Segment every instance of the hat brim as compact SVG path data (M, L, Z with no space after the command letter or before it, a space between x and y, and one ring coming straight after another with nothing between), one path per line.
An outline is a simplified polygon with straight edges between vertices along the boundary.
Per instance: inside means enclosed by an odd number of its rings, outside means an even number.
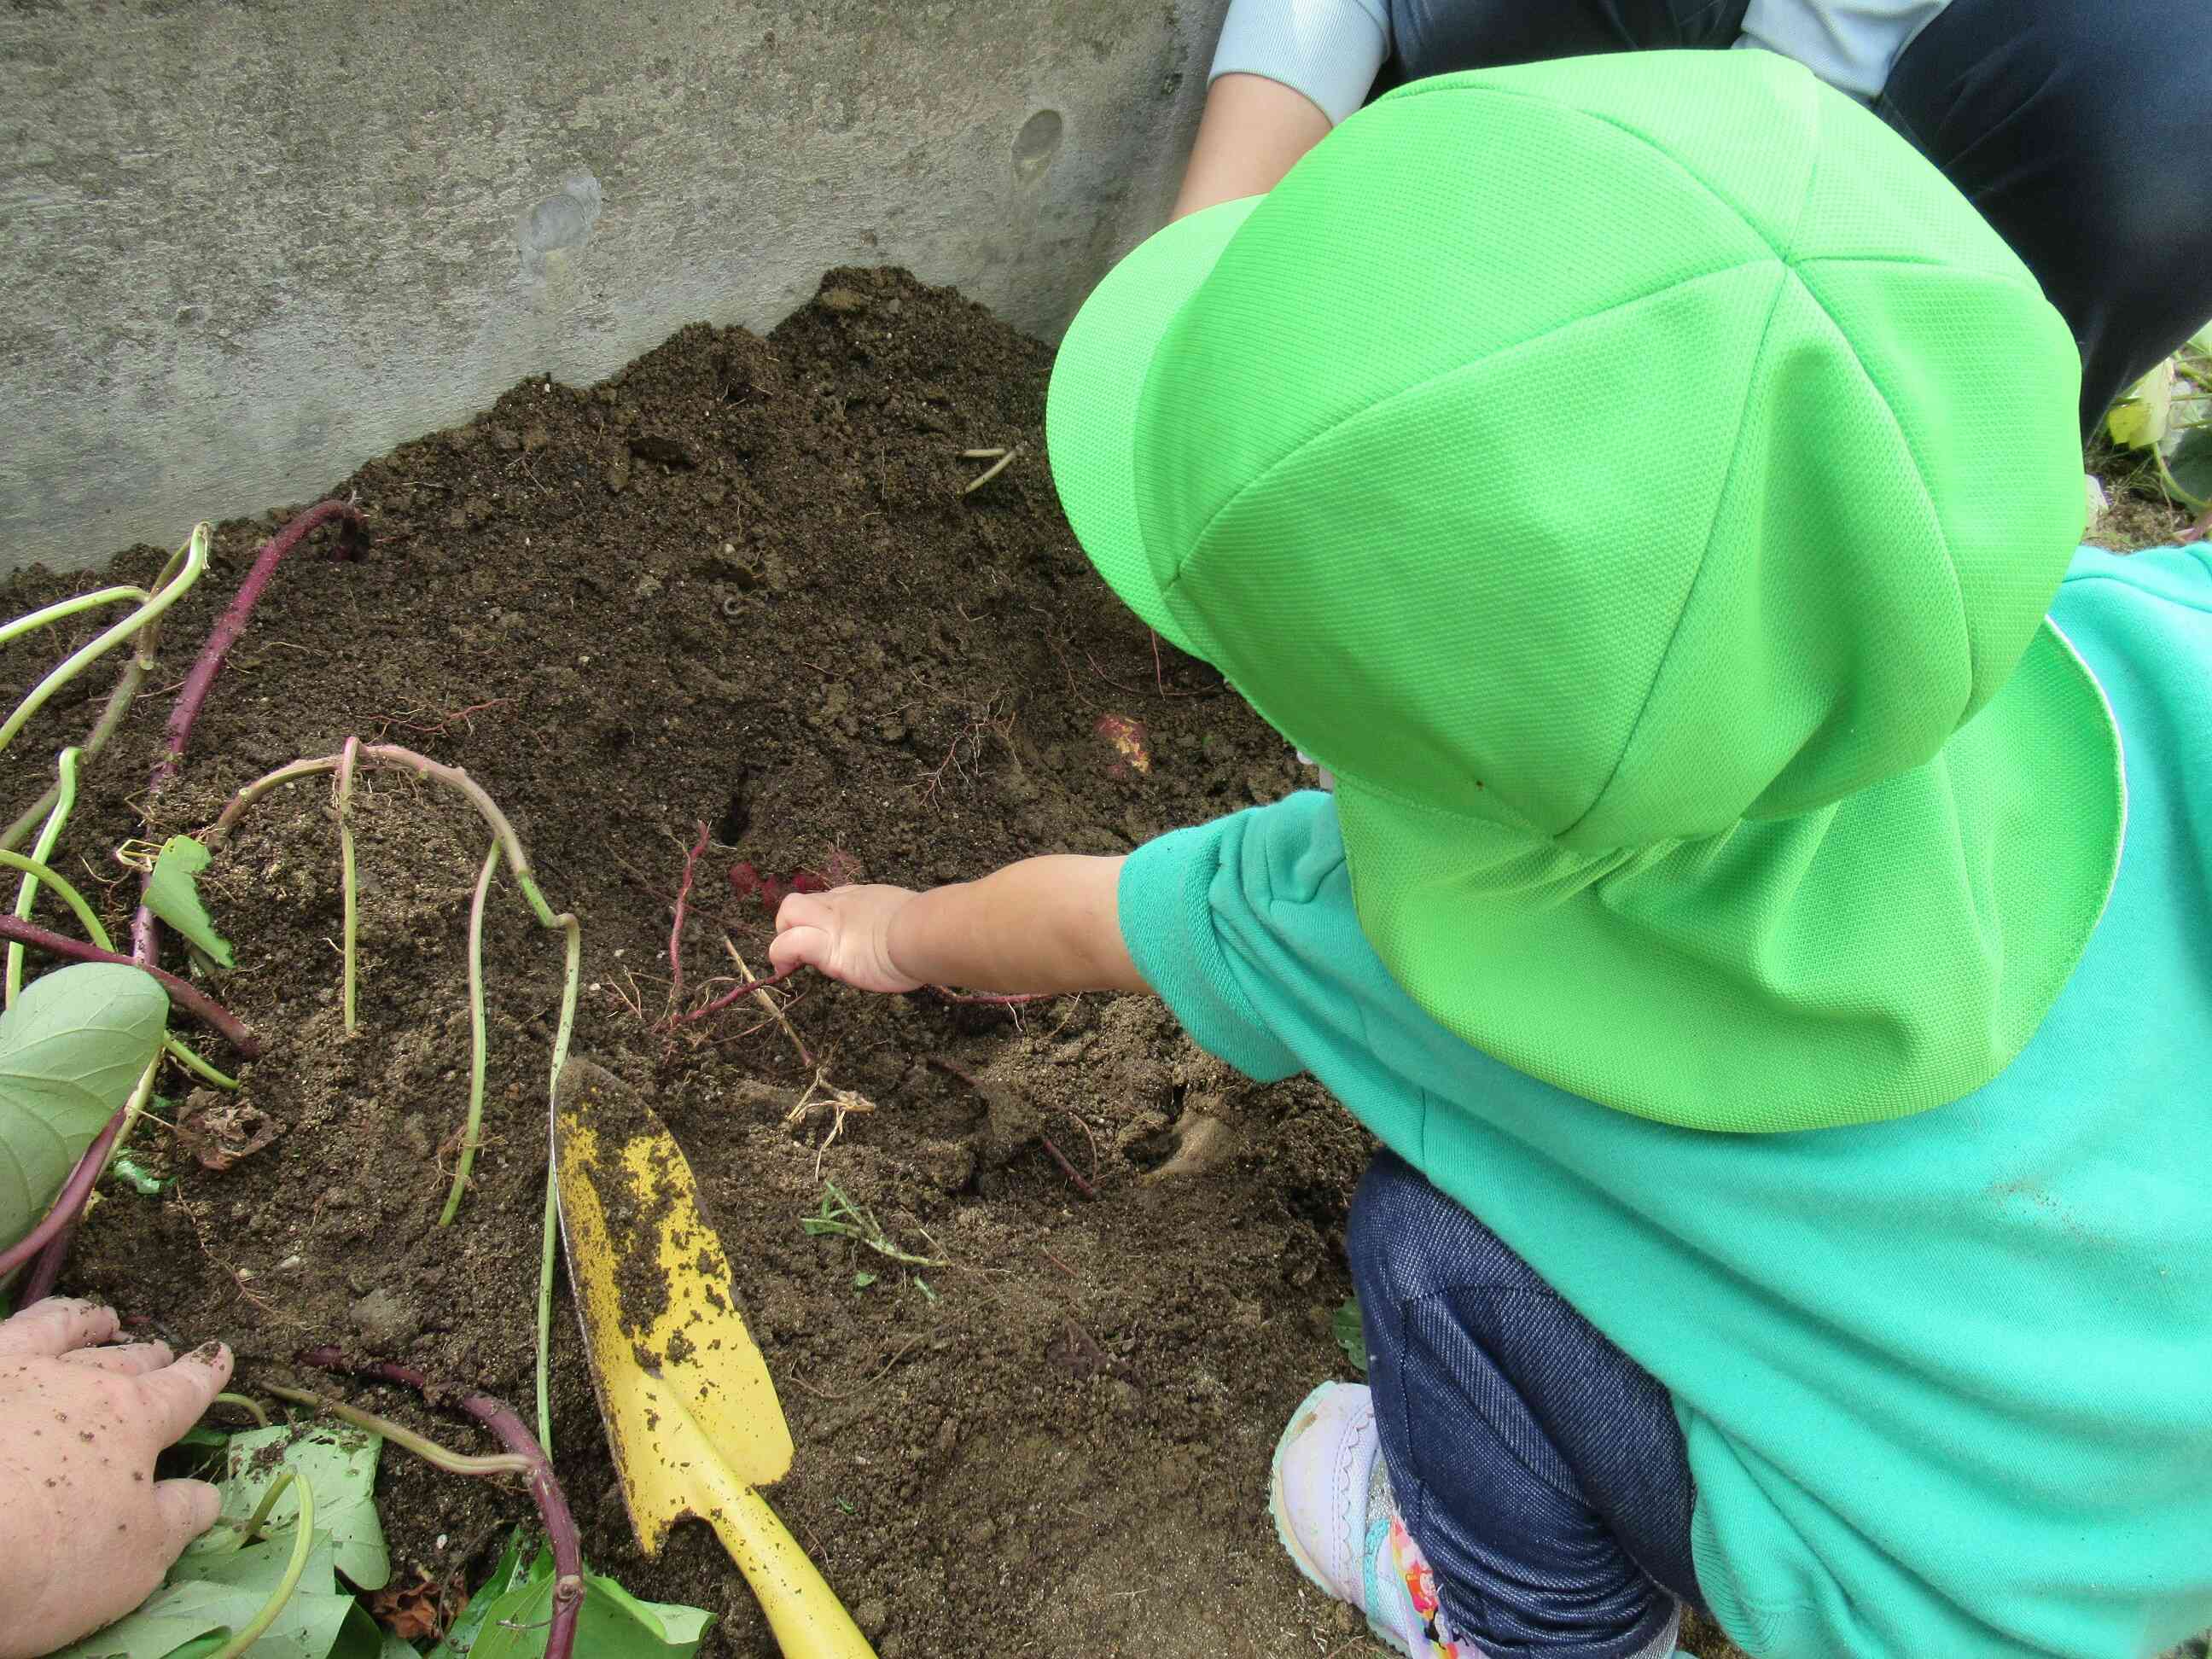
M1482 823L1410 806L1340 775L1336 801L1361 927L1396 981L1443 1026L1522 1072L1619 1109L1684 1127L1734 1132L1806 1129L1901 1116L1959 1100L1998 1075L2025 1048L2079 960L2111 893L2124 841L2126 799L2120 738L2100 684L2055 625L2046 620L1998 695L1924 765L1811 813L1741 823L1723 835L1579 870L1536 860L1531 843Z
M1047 443L1053 475L1066 517L1087 556L1116 594L1154 630L1187 653L1206 654L1170 610L1142 538L1137 502L1134 456L1139 404L1158 345L1184 304L1210 274L1223 250L1262 198L1252 197L1218 204L1174 222L1156 233L1121 260L1097 286L1071 324L1056 356L1047 399Z

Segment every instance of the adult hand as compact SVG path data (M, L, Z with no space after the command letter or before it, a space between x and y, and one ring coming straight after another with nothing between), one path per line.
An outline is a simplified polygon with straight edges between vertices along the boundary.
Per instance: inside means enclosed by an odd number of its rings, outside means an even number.
M78 1299L47 1298L0 1323L0 1659L33 1659L70 1643L131 1611L154 1590L186 1543L212 1523L220 1510L216 1487L200 1480L154 1479L155 1458L197 1422L232 1374L232 1355L219 1343L209 1343L178 1359L162 1341L108 1345L119 1329L115 1311Z

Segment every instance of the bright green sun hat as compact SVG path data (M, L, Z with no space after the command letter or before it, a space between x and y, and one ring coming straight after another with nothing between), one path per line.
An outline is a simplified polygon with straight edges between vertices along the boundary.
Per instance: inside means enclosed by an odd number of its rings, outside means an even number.
M1224 204L1167 227L1113 270L1072 325L1053 374L1047 425L1054 477L1073 528L1105 580L1159 634L1214 665L1285 736L1331 769L1361 928L1399 983L1448 1029L1518 1069L1623 1111L1706 1129L1772 1132L1887 1118L1956 1101L2005 1067L2034 1030L2084 948L2116 874L2124 807L2118 737L2097 683L2045 616L2082 525L2075 347L2027 270L1947 182L1875 117L1781 58L1741 52L1626 53L1447 76L1407 86L1347 120L1266 198Z

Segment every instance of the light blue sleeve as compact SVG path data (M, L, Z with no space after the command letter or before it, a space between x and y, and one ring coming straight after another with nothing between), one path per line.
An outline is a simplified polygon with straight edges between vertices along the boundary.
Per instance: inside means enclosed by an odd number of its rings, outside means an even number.
M1288 86L1309 97L1334 125L1359 109L1389 52L1389 19L1386 0L1231 0L1211 69L1210 81L1231 73L1255 74Z
M1737 46L1761 48L1796 60L1828 83L1865 102L1881 92L1899 58L1924 28L1946 9L1948 0L1749 0Z

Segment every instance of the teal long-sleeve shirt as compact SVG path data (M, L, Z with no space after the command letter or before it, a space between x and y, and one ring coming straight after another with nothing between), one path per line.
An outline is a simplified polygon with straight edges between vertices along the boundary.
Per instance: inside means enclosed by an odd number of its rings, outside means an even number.
M1130 857L1120 884L1120 921L1137 964L1202 1046L1259 1080L1310 1072L1383 1140L1470 1209L1672 1392L1698 1491L1692 1541L1701 1586L1729 1635L1758 1659L2136 1659L2212 1626L2212 558L2192 548L2121 557L2084 550L2051 611L2106 688L2124 743L2129 820L2116 890L2081 964L2028 1048L1996 1079L1952 1105L1895 1121L1769 1137L1701 1134L1614 1112L1519 1073L1445 1032L1397 987L1358 929L1331 798L1312 792L1151 842Z

